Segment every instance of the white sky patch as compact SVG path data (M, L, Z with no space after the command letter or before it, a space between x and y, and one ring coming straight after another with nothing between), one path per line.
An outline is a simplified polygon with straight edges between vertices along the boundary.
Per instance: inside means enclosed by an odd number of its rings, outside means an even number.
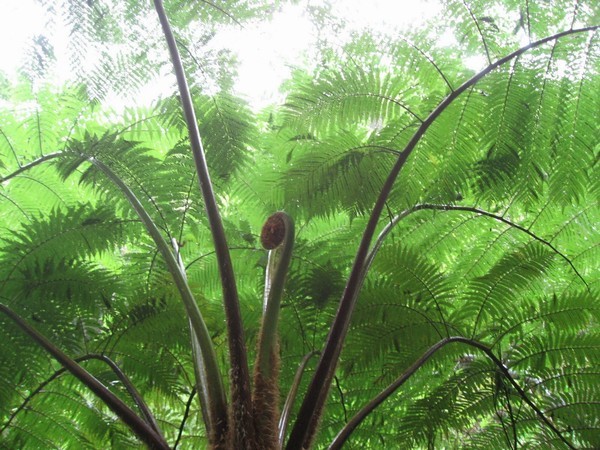
M215 48L227 47L237 54L239 62L236 91L247 98L254 109L259 109L271 103L282 101L282 96L278 89L282 81L290 75L291 66L305 66L307 55L315 45L318 31L304 12L306 4L297 5L286 5L268 22L246 23L243 28L233 28L219 32L209 45ZM52 32L45 29L44 9L32 0L0 0L0 60L0 70L13 79L18 68L24 61L24 52L35 34L52 35L58 71L55 82L66 82L70 75L66 54L67 40L66 27L57 26ZM331 14L347 21L349 31L370 28L381 33L395 34L430 17L439 10L439 0L370 0L338 0L331 3ZM124 107L116 96L109 96L108 103L117 108ZM161 92L170 90L165 86L148 86L147 92ZM343 44L348 36L331 36L332 40ZM151 100L152 95L139 95L136 97ZM173 80L168 79L169 87L173 85ZM315 4L313 0L307 4Z
M236 83L236 90L241 94L249 98L253 107L259 109L277 99L278 94L277 89L282 81L289 73L289 67L303 59L303 53L315 44L316 31L309 18L304 15L303 7L296 5L285 7L281 12L276 13L270 22L251 25L245 25L243 29L228 30L218 34L211 44L216 47L227 47L236 53L240 64L238 70L239 76Z
M37 33L41 33L45 25L44 12L43 7L31 0L0 0L0 70L9 75L13 75L16 69L23 61L23 53L26 45L30 38Z
M439 10L439 2L435 0L344 0L332 3L332 13L340 17L346 18L351 26L356 29L365 28L371 28L383 32L391 32L396 30L404 29L421 22L426 18L431 17Z
M212 45L228 47L238 55L240 63L236 85L237 92L247 97L254 108L259 109L271 103L283 101L282 95L277 89L280 84L290 73L291 68L305 59L306 53L316 44L317 30L305 14L303 5L288 5L275 15L270 23L259 23L253 26L246 25L244 29L228 30L219 34ZM413 0L343 0L332 2L331 13L335 16L346 20L350 31L370 28L376 31L392 34L422 22L436 13L440 9L438 0L417 1ZM339 36L340 44L350 36L348 32L345 36Z
M488 64L487 58L483 55L474 55L464 58L463 61L465 67L474 71L478 72L485 68Z

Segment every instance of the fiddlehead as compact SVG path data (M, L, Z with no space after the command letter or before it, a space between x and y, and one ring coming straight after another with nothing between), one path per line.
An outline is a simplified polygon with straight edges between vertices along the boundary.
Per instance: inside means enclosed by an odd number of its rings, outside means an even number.
M270 216L262 228L261 239L263 247L269 251L268 261L265 279L262 323L258 339L257 359L255 363L254 372L253 414L255 419L256 435L260 445L259 448L268 449L277 448L278 442L277 434L279 393L278 383L279 367L280 362L277 335L277 325L281 300L286 276L291 258L294 240L294 227L293 220L285 212L277 212Z

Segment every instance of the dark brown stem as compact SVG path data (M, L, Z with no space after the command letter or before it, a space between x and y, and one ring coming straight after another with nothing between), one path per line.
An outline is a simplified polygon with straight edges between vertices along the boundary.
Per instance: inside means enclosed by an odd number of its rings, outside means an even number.
M383 186L375 204L361 240L353 265L352 270L341 298L340 303L319 362L309 386L287 445L287 450L299 450L303 448L309 448L316 434L318 425L343 345L359 291L362 285L362 274L371 241L375 232L379 218L398 175L417 144L428 129L447 107L464 92L492 71L529 50L549 42L572 34L593 31L599 26L565 31L540 40L523 47L490 65L467 81L446 97L421 124L398 158Z
M385 228L380 233L368 256L363 277L365 276L368 269L385 238L393 228L405 217L415 212L424 210L459 211L470 212L492 218L508 225L528 235L549 248L567 262L574 272L576 276L580 279L589 291L589 286L588 284L569 258L548 241L540 237L526 228L501 216L478 208L466 206L452 205L424 204L419 204L406 210L395 216Z
M196 389L194 388L193 388L186 404L185 410L183 418L179 427L177 438L173 447L173 450L176 450L182 436L184 427L188 417L193 399L196 393Z
M157 433L162 434L152 414L141 396L140 396L135 387L117 365L108 356L101 354L88 354L74 359L75 363L79 363L91 360L100 360L108 364L124 385L134 401L142 413L146 421ZM55 372L28 395L20 405L13 411L5 424L0 429L0 434L9 427L14 418L26 407L28 403L50 383L68 371L63 367Z
M577 276L583 283L589 291L589 285L574 265L570 259L561 252L553 245L548 241L538 236L529 230L503 217L478 208L465 206L451 205L422 204L415 207L415 211L420 209L424 209L448 211L462 211L474 213L489 217L506 224L528 235L539 242L545 245L567 262Z
M0 177L0 183L7 181L16 176L36 166L45 162L59 157L63 155L63 152L58 151L58 152L51 153L43 156L31 162L21 166L13 172L3 177Z
M107 166L99 160L93 157L85 157L93 164L120 189L136 212L161 253L179 291L185 307L191 330L191 340L196 380L199 391L208 397L207 401L202 404L202 410L205 415L204 422L207 426L209 439L212 443L217 441L217 436L225 436L226 433L212 432L221 424L226 424L228 414L226 398L221 378L219 365L211 338L189 285L177 257L171 250L160 231L154 222L135 195L122 179Z
M548 419L540 409L532 402L524 391L516 382L510 373L508 369L489 347L482 343L471 339L459 336L455 336L442 339L431 347L397 379L362 408L344 427L329 446L329 450L341 449L343 445L351 434L368 415L399 388L420 368L439 350L448 344L455 342L462 343L478 349L485 353L494 363L513 386L521 398L535 411L538 416L559 438L564 443L571 449L575 448Z
M213 395L210 391L210 386L214 383L206 370L206 366L203 361L202 350L198 340L192 334L191 339L191 345L194 361L195 359L194 369L196 381L196 388L193 392L197 391L205 427L210 442L216 440L216 436L213 436L215 428L213 423L215 418L219 415L215 407L217 402L211 399ZM181 271L182 276L187 280L186 270L183 261L179 244L176 238L172 238L171 242L178 265ZM226 412L226 403L223 399L223 404L224 412ZM191 321L189 326L193 328ZM193 396L193 394L190 398L190 403ZM211 404L214 407L210 408Z
M128 406L92 375L71 358L69 357L46 338L23 320L20 316L4 305L0 303L0 310L21 328L24 332L49 353L68 371L84 384L102 400L135 434L141 440L147 444L150 448L155 449L168 450L170 448L165 439L154 430L150 425L145 422Z
M135 386L112 359L105 355L99 354L90 354L92 355L87 355L89 359L96 359L105 362L113 371L125 387L131 397L140 410L144 419L156 432L158 434L164 437L162 432L152 413Z
M283 448L283 444L287 430L287 426L290 416L303 375L309 362L312 357L320 353L317 351L312 351L304 356L296 372L289 392L283 407L278 427L279 437L279 448Z
M224 9L220 7L216 4L207 0L201 0L203 4L204 3L214 8L226 16L230 19L236 24L241 27L243 27L243 26L234 16Z
M467 3L463 0L463 4L465 8L468 12L476 27L479 35L482 41L486 55L488 63L491 64L492 61L487 43L476 16L475 16L473 12Z
M221 281L228 331L229 354L231 367L232 407L232 435L235 441L230 444L233 448L246 448L246 443L253 441L253 430L251 412L251 395L249 374L243 327L236 284L231 260L221 219L216 202L202 144L191 96L177 46L161 0L153 0L167 42L177 80L182 105L189 134L190 142L215 248ZM220 428L216 430L217 436L223 436L227 429L226 417L221 417L215 425Z

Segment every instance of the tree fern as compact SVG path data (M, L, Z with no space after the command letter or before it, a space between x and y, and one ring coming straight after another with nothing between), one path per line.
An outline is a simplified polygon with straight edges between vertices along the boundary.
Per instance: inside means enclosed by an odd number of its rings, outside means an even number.
M106 104L114 93L133 98L158 74L168 76L168 57L150 3L44 2L49 21L70 30L69 54L76 80L61 88L43 82L52 72L52 32L39 33L21 82L7 84L0 96L0 237L0 448L141 448L148 434L131 430L107 402L108 391L135 417L174 447L263 448L267 434L273 448L521 448L598 448L599 344L597 210L598 70L597 12L590 2L445 1L440 16L400 37L387 29L357 32L333 49L333 36L321 39L313 68L298 66L282 87L287 100L255 114L235 93L235 69L231 54L210 48L216 32L254 20L278 6L261 2L167 2L166 11L174 26L171 55L178 46L183 64L175 66L181 89L124 109ZM280 364L278 391L273 390L269 411L283 411L282 420L267 431L252 396L249 372L260 348L267 252L258 246L264 220L279 209L295 219L295 245L280 302L278 336L272 362L258 356L259 371ZM107 389L99 398L33 341L34 335L19 319L43 335ZM218 382L222 396L218 420L209 388ZM207 382L201 357L214 352L214 366ZM327 7L310 11L319 21ZM191 98L187 96L184 68L189 78Z

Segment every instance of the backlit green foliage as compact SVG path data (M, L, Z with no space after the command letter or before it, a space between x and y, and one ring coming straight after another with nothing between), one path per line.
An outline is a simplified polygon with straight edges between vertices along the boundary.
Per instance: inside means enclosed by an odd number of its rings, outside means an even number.
M469 88L441 113L418 143L393 187L378 229L393 223L374 259L359 297L316 444L325 449L349 418L439 340L449 336L471 337L489 346L533 402L575 448L600 448L600 336L598 124L600 107L599 46L596 29L566 35L514 57ZM142 85L169 63L150 2L63 2L72 34L72 62L76 67L91 47L119 45L120 53L103 52L96 66L68 88L41 83L46 65L29 65L21 82L0 86L0 214L0 300L74 358L103 353L117 363L150 405L170 445L175 445L194 385L188 319L160 253L119 189L88 161L96 157L129 186L166 238L178 240L189 281L227 374L226 336L220 286L212 243L177 96L158 99L152 107L113 112L104 102L107 91L128 92ZM423 28L395 37L365 33L338 49L320 48L321 64L314 70L298 68L284 85L286 103L256 114L233 91L235 68L230 57L202 54L197 61L182 49L191 80L198 120L234 263L249 349L252 353L260 321L266 255L257 241L263 221L275 210L284 210L296 219L296 244L281 311L281 393L286 394L303 355L322 348L366 221L387 174L419 126L445 97L476 73L464 61L476 54L489 64L534 41L559 32L596 25L598 14L595 3L511 1L447 2L439 17ZM359 426L346 448L453 448L458 449L567 448L499 373L497 367L477 350L454 343L444 348ZM0 448L134 448L142 445L98 399L54 362L5 317L0 317ZM218 23L245 22L272 10L269 2L172 2L166 2L182 44L199 50L212 36L192 32L199 25L213 31ZM178 448L202 448L207 444L199 403L193 400ZM97 359L81 363L128 404L133 403L114 373ZM300 397L312 373L313 361L304 377ZM454 37L448 45L437 38L446 32Z

